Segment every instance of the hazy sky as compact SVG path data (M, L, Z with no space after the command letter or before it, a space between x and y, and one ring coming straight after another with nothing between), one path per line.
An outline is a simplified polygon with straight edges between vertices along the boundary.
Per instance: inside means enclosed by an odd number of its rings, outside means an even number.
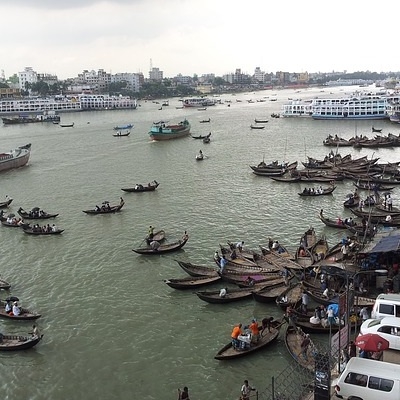
M397 17L400 10L400 2L392 0L384 1L381 8L360 0L338 0L329 2L318 0L248 0L78 0L0 0L1 23L0 28L0 70L4 70L6 77L23 70L26 65L41 73L53 73L62 79L75 76L84 69L95 70L102 68L108 72L142 72L147 78L151 63L163 71L166 78L180 74L186 75L214 73L218 76L240 69L251 75L257 66L267 73L282 70L291 72L346 71L368 70L380 72L400 70L396 52L398 33Z

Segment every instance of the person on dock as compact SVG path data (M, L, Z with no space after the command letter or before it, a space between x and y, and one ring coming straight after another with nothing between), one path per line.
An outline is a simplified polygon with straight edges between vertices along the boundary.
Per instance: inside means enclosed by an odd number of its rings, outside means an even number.
M250 386L248 380L246 379L243 384L241 388L241 400L249 400L251 392L252 391L256 391L256 388Z

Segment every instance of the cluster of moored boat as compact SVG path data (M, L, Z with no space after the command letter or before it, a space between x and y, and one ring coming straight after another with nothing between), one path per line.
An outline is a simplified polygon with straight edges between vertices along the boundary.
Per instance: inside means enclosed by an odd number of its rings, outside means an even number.
M392 186L400 184L400 162L392 163L379 163L379 158L369 159L365 156L358 158L353 158L351 154L342 156L338 153L334 154L332 150L324 159L319 159L308 157L308 162L302 162L304 169L298 169L298 162L286 163L279 163L275 161L268 164L263 161L256 166L250 166L254 174L269 177L276 181L289 183L294 182L330 183L347 179L363 184L375 184Z
M317 237L314 229L310 228L302 235L296 252L292 254L279 242L270 239L267 246L260 246L259 252L244 248L239 244L220 245L220 249L214 256L217 268L177 260L178 264L189 275L182 278L165 279L165 283L175 289L192 291L207 285L222 283L217 289L195 291L199 299L211 304L224 304L251 299L264 303L275 303L285 311L289 306L292 313L285 318L291 323L286 326L285 342L290 353L306 368L313 369L312 357L306 359L299 357L301 343L305 336L305 332L327 333L337 331L342 323L328 324L326 319L315 321L315 309L300 310L304 293L316 303L317 307L334 305L336 314L340 296L345 292L349 277L338 264L345 257L352 258L362 246L357 241L339 242L330 249L325 236ZM215 358L223 360L241 357L259 350L275 340L287 320L283 319L270 321L269 331L260 320L259 330L260 334L258 340L241 347L234 346L232 340L218 351ZM373 306L374 299L364 298L359 292L358 306ZM343 246L347 246L347 252L343 254ZM327 284L326 276L329 274L331 278ZM221 256L225 261L221 263Z
M337 135L334 136L330 135L323 141L324 146L339 147L346 147L363 148L361 147L370 148L400 147L400 135L395 135L390 133L387 135L376 135L372 138L368 138L367 136L363 135L357 135L349 139L342 138ZM382 130L375 130L372 132L379 132Z

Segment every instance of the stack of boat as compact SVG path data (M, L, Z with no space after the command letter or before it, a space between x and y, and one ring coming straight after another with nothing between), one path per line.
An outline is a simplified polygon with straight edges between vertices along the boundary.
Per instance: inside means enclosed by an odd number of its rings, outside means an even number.
M318 159L307 156L307 162L302 162L305 169L297 169L297 163L292 163L290 168L283 169L282 167L273 169L271 165L264 166L252 166L253 172L259 175L269 176L273 180L281 182L305 182L328 183L334 181L341 181L345 179L351 179L360 183L370 184L372 183L391 186L395 184L400 184L400 162L390 163L378 163L379 158L368 159L366 156L354 159L350 154L342 157L339 153L334 155L332 152L323 159Z

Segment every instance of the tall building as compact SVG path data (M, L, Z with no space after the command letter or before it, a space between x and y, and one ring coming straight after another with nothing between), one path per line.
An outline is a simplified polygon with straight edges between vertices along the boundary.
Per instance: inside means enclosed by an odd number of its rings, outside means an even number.
M134 92L140 92L141 82L143 79L143 74L137 73L118 73L111 76L111 82L126 82L127 84L126 88Z
M26 90L26 84L28 83L32 84L37 83L38 80L37 75L38 75L36 71L34 71L32 67L25 67L24 71L18 73L19 81L19 88L22 90Z
M160 83L163 79L163 71L160 71L159 68L153 67L149 72L149 79L153 81L160 81Z

